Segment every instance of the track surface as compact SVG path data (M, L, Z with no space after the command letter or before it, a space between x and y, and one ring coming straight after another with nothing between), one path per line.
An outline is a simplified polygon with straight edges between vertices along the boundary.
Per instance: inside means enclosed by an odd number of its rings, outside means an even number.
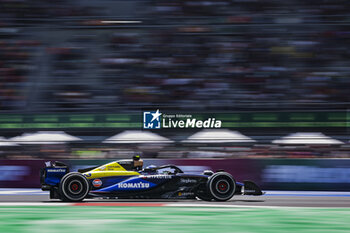
M239 232L262 233L278 233L282 232L291 233L299 232L308 233L333 232L350 233L350 192L291 192L269 191L263 196L236 196L228 202L209 202L190 200L179 201L167 200L89 200L78 203L66 203L55 200L49 200L48 194L37 189L0 189L0 232L37 233L63 233L70 232L99 233L122 232L132 232L155 233L159 232L176 233L210 233L217 232L224 233Z
M272 206L295 207L350 207L350 192L293 192L271 191L267 191L266 195L262 196L234 196L234 198L227 202L209 202L190 200L145 200L139 199L135 200L125 199L88 199L83 202L86 203L140 203L153 204L151 203L159 204L163 203L170 204L198 205L227 206ZM0 189L0 205L9 202L13 203L15 202L19 204L25 202L29 202L46 204L53 203L62 203L57 200L50 200L47 192L43 192L39 190L27 189Z

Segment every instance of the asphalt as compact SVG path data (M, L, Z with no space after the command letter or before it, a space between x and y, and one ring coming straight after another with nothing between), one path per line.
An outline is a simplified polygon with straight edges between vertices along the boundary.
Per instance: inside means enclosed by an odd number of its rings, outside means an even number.
M273 192L273 191L261 196L234 196L230 201L224 202L208 202L197 200L164 200L120 199L88 199L84 200L84 203L94 203L113 202L120 203L118 202L135 203L155 203L199 205L226 206L267 206L276 207L276 206L291 207L350 207L350 193L332 192L333 193L311 192ZM48 203L59 203L59 200L50 200L47 193L36 194L28 193L29 194L24 193L14 194L9 193L7 194L0 194L0 204L8 202L20 204L22 202L39 203L43 204Z

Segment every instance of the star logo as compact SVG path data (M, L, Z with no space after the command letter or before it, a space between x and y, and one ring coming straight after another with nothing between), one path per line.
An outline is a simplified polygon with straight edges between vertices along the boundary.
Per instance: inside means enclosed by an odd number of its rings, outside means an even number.
M161 118L162 112L161 114L158 108L157 111L143 112L143 128L146 129L160 129L161 127Z
M163 115L161 114L163 113L159 113L159 108L155 113L151 113L151 114L153 117L151 121L152 122L155 120L159 121L159 116Z

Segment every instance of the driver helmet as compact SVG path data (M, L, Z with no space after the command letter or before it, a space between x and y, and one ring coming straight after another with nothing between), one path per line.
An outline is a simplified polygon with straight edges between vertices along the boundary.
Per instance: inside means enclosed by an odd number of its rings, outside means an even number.
M140 157L139 155L135 155L134 157L133 155L133 166L135 170L142 170L143 166L143 161Z

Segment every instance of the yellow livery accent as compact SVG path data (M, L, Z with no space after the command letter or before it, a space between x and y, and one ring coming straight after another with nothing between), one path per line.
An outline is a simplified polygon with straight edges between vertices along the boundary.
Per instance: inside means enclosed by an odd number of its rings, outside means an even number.
M113 162L106 164L89 171L82 174L88 179L92 179L105 177L116 176L132 176L139 175L141 174L135 171L128 171L117 162Z
M82 174L88 179L92 179L105 177L116 176L130 176L141 175L137 172L133 171L90 171Z
M98 171L125 171L127 170L123 168L119 163L115 162L111 162L111 163L106 164L99 167L91 171L91 172Z

